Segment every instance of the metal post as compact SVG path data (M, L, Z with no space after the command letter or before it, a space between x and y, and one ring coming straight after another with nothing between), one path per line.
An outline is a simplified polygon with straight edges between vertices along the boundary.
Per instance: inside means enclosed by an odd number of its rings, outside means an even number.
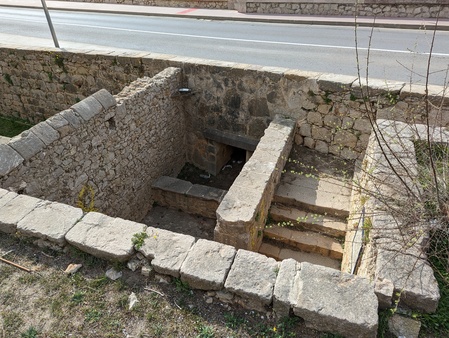
M45 13L48 24L51 32L55 47L60 48L59 45L54 29L50 16L48 9L46 5L45 0L41 0Z

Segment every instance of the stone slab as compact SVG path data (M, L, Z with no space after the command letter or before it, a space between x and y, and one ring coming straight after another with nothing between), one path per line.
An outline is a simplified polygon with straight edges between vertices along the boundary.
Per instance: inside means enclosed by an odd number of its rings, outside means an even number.
M369 280L332 269L307 263L301 263L297 286L297 298L293 307L294 314L304 319L307 325L321 331L326 331L340 334L346 337L376 337L378 321L378 304L373 285Z
M86 215L77 223L71 229L66 236L67 242L83 251L103 259L119 261L125 261L129 259L134 252L132 241L133 235L140 232L145 231L146 227L145 225L126 220L119 218L113 218L97 212L91 212Z
M30 131L36 135L45 145L49 145L50 144L59 138L59 133L45 121L43 121L36 125L32 127L31 127Z
M223 198L226 193L226 191L221 189L195 184L187 191L187 195L195 198L202 199L208 201L215 201L219 203L221 202Z
M345 218L349 216L349 205L351 190L344 182L332 178L320 179L304 175L284 174L279 185L274 197L274 201L288 205L293 205L305 208L313 212L324 214L326 213L333 216L341 218Z
M113 95L109 93L106 89L102 89L91 95L103 106L103 108L106 110L110 108L111 107L116 105L116 101Z
M274 288L273 297L273 310L278 318L284 318L289 316L291 310L294 303L297 298L297 288L295 287L298 282L299 272L301 265L300 263L293 259L286 259L281 262L279 271L276 280Z
M24 160L24 159L21 155L8 145L0 144L0 176L3 176L7 174L12 170L21 164Z
M431 313L435 312L437 308L440 295L438 285L432 269L426 261L413 253L409 254L400 251L378 248L377 252L376 269L375 274L378 279L387 279L392 281L395 291L401 293L399 305L403 305L422 312Z
M69 123L72 127L77 128L83 123L84 123L83 119L74 111L71 109L67 109L65 110L60 112L59 115Z
M166 230L149 227L146 231L148 236L143 245L139 250L143 255L149 259L156 272L169 275L176 277L180 277L180 269L190 249L195 242L195 238L191 236L172 232Z
M192 288L206 290L221 290L224 285L226 276L227 276L237 250L233 247L216 242L203 239L199 239L189 251L186 258L181 267L180 273L181 279L189 284Z
M77 112L82 118L83 120L87 121L89 120L104 110L103 106L101 104L98 100L91 96L89 96L71 107L72 110Z
M375 282L375 293L378 299L379 307L381 309L387 309L392 307L392 303L394 290L394 285L390 280L386 279L380 280L382 279L377 279Z
M46 201L40 204L20 221L17 226L17 230L20 232L30 236L36 237L56 243L61 246L66 244L65 236L70 229L82 218L83 214L82 210L65 204Z
M264 306L270 305L272 301L274 287L280 264L273 259L257 253L241 249L237 253L228 276L225 283L225 289L241 297L243 301L243 306L257 310L263 310Z
M15 137L14 136L8 144L15 150L26 160L30 159L33 156L40 152L45 146L45 145L35 134L28 130Z
M15 233L17 228L17 224L28 214L40 203L42 203L42 200L32 197L24 195L18 195L14 193L10 192L2 197L0 200L0 232L11 233Z
M159 189L175 193L184 194L185 194L193 187L192 183L172 177L166 176L162 176L153 182L152 187L154 189Z
M12 138L3 136L0 135L0 145L5 144L7 144L10 140Z

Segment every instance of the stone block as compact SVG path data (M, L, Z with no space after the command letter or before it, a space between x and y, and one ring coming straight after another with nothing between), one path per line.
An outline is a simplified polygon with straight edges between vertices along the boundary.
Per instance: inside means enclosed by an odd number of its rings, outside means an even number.
M192 185L192 183L178 179L173 177L166 176L162 176L153 182L152 187L154 189L159 189L179 194L187 194L187 192L191 189Z
M195 184L187 191L187 196L194 197L192 198L201 199L207 201L214 201L220 203L226 193L226 191L221 189Z
M420 321L409 318L396 314L394 314L388 321L388 326L389 330L395 337L414 338L418 338L421 326L421 322Z
M279 268L279 263L273 259L257 253L240 249L237 253L228 276L225 283L225 289L239 296L243 302L242 305L249 308L261 311L272 302L274 286Z
M147 230L148 237L145 241L143 245L139 250L147 259L149 259L156 272L173 276L174 277L179 277L181 267L190 249L195 242L195 238L191 236L180 234L165 230L149 227Z
M350 89L351 85L356 81L356 77L338 74L327 73L320 75L317 81L320 89L326 92L341 92Z
M74 111L72 109L68 109L59 113L61 117L68 121L68 122L72 127L77 128L84 122L82 118Z
M66 244L65 236L70 229L82 218L83 214L82 210L68 205L55 202L44 201L40 204L20 221L17 226L17 230L24 234L50 241L62 246Z
M31 128L30 131L36 135L45 145L49 145L50 144L59 138L59 133L54 129L45 121L43 121L36 125Z
M301 267L300 263L293 259L286 259L281 262L279 271L275 283L273 297L273 310L278 318L283 318L288 317L293 306L297 298L297 286L299 274L298 273Z
M426 261L412 252L409 254L400 250L392 250L388 248L378 248L376 264L376 277L379 279L390 279L394 285L395 292L401 292L399 306L403 305L422 312L431 313L435 312L437 308L440 295L438 285L431 267Z
M221 290L233 262L236 251L234 247L203 239L199 239L189 251L186 258L181 267L180 274L183 281L188 283L192 288L206 290Z
M103 106L101 104L98 100L91 96L90 96L72 106L71 109L79 114L84 121L88 121L89 120L104 110Z
M15 233L17 226L18 222L24 218L28 214L42 201L36 198L24 195L19 195L10 192L4 196L0 200L0 232L11 233Z
M28 130L13 138L11 140L8 144L10 146L15 150L26 160L30 159L31 157L35 155L43 149L45 145L35 134Z
M294 314L304 319L307 325L321 331L327 331L340 334L346 337L376 337L378 321L378 304L373 285L367 279L328 268L303 262L299 271L299 281L297 285L297 297L293 309Z
M6 145L0 144L0 159L1 157L0 166L0 176L3 176L7 174L12 170L21 164L24 160L24 159L21 155L8 145Z
M91 212L86 215L68 231L66 238L67 242L83 251L100 258L117 261L125 261L129 259L134 252L132 241L133 235L140 232L145 231L146 227L145 225L126 220L119 218L113 218L97 212Z
M375 282L375 288L374 290L376 295L378 299L379 307L381 309L386 309L391 308L394 290L394 285L390 280L384 279L383 280L377 279Z
M116 101L113 95L109 93L106 89L102 89L91 95L93 97L102 105L105 110L106 110L116 105Z

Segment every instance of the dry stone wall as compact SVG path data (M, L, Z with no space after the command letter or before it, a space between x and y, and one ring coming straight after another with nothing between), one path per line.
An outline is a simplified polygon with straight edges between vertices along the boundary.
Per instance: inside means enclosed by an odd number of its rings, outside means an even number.
M442 2L432 1L417 3L408 2L406 3L386 1L379 1L377 4L370 1L359 1L357 6L353 3L338 1L287 1L275 2L271 0L265 1L241 1L237 0L239 12L254 13L287 14L316 15L333 16L354 16L387 17L416 18L449 18L449 4L444 1Z
M174 7L189 7L200 8L223 9L228 9L228 0L164 0L61 0L64 1L91 2L94 3L108 3L130 5L142 5L151 6Z
M366 94L361 92L366 86L360 86L355 77L307 72L283 68L267 67L156 54L144 52L111 53L90 51L86 53L65 51L53 49L38 50L0 46L0 109L3 115L21 117L38 123L103 88L115 95L126 85L142 76L153 76L167 67L180 67L183 75L180 85L191 89L193 94L181 97L185 113L186 137L186 159L202 169L211 170L210 154L220 153L222 145L207 139L204 134L205 130L215 129L230 134L243 136L256 143L277 113L298 121L298 130L296 142L325 153L328 152L347 159L362 158L371 131L371 127L365 105ZM383 80L369 80L369 98L373 111L403 119L413 118L418 121L424 110L423 99L424 90L420 87L405 87L405 83L393 83ZM435 117L443 127L449 123L449 101L442 105L442 114ZM430 88L430 95L441 95L441 88Z
M33 196L73 205L83 200L84 207L89 208L92 200L95 208L111 216L118 216L133 220L141 220L151 206L151 183L161 175L177 175L185 162L184 140L185 132L182 104L176 96L181 80L181 69L169 68L152 78L143 78L135 81L114 97L105 90L97 92L69 108L38 124L0 147L0 186Z

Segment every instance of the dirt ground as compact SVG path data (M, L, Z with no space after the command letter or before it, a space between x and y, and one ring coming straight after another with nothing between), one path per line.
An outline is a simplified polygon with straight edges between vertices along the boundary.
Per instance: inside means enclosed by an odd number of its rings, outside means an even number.
M164 279L158 276L146 277L137 272L133 272L120 264L107 262L73 249L69 250L65 253L42 249L24 239L0 234L0 256L33 271L29 273L0 261L0 338L7 338L48 338L83 337L87 338L118 337L128 338L147 337L298 337L310 338L330 337L305 328L300 319L294 317L279 321L272 319L270 312L264 313L246 310L238 306L221 302L213 294L191 289L179 279L171 278ZM112 267L123 272L123 276L116 281L112 281L105 277L105 272ZM69 276L63 272L70 263L78 263L84 266L76 273ZM136 307L130 311L128 298L133 292L139 301Z

